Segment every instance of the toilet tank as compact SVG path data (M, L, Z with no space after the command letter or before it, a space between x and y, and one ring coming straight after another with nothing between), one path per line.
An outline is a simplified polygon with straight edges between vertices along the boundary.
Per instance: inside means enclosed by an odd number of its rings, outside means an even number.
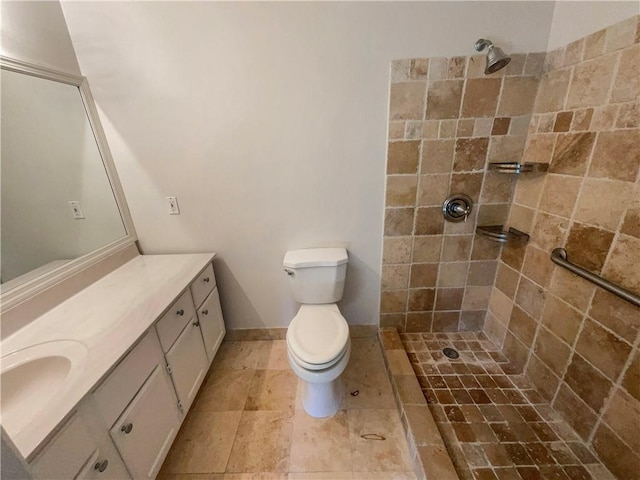
M325 304L336 303L342 298L343 294L348 258L346 248L314 248L310 249L293 250L286 252L283 262L285 270L289 277L290 284L295 300L302 304Z

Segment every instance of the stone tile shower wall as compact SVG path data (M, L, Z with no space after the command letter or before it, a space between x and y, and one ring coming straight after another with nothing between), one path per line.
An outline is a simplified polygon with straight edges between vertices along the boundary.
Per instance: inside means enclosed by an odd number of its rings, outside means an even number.
M386 184L386 196L380 325L408 332L482 330L500 253L500 245L474 235L475 226L506 223L515 179L507 174L485 173L487 162L519 161L522 155L545 54L512 55L512 61L506 68L492 75L484 75L485 56L399 60L392 63L391 78L389 136ZM441 205L449 193L467 193L476 204L467 223L446 223L441 213Z
M531 241L523 248L504 246L484 330L523 372L620 479L638 478L640 467L640 309L612 295L549 261L549 255L555 247L566 247L570 260L632 291L640 294L640 17L636 16L549 53L534 110L523 160L550 163L549 171L545 176L518 179L508 224L531 234Z

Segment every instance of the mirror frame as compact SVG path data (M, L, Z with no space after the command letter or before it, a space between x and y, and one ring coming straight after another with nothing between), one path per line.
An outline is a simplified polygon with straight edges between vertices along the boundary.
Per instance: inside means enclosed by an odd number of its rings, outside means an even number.
M111 186L126 234L122 237L93 251L78 257L62 265L29 280L1 293L0 298L0 313L4 313L24 301L39 294L52 286L85 270L119 251L123 250L136 242L137 238L133 222L126 200L99 117L86 77L62 72L0 55L0 68L6 70L33 76L78 87L79 93L103 163L108 180Z

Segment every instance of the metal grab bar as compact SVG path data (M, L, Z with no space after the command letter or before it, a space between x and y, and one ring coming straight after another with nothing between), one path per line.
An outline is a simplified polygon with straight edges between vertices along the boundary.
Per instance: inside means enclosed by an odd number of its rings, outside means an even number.
M550 257L553 263L557 264L582 277L608 291L633 304L638 307L640 307L640 296L626 290L618 285L611 282L585 269L570 262L566 250L563 248L555 248L552 252Z

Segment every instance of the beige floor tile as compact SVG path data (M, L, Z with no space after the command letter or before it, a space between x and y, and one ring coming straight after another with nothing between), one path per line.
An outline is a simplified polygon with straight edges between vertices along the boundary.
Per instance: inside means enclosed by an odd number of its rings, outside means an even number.
M356 480L416 480L417 478L413 471L406 471L404 472L353 472L353 479ZM437 478L434 480L438 480Z
M410 457L399 415L395 409L364 409L362 410L348 410L348 416L353 466L353 470L359 472L380 472L393 471L404 472L412 470ZM362 438L362 435L376 435L384 437L384 440Z
M288 462L293 422L293 411L284 411L243 411L227 467L227 473L267 472L278 473L286 473L288 469Z
M241 370L233 370L226 369L222 370L213 370L204 385L203 385L196 403L193 409L212 411L234 411L243 410L248 396L252 379L255 374L255 370L251 369Z
M173 445L163 466L163 470L170 473L224 473L241 417L242 412L220 412L194 411L187 419Z
M287 480L288 478L287 474L263 472L257 473L242 473L224 474L224 480Z
M380 362L383 364L383 359L381 349L377 338L351 338L351 360L360 361L368 359L376 363Z
M295 408L297 410L301 410L303 409L302 398L302 394L304 382L299 379L298 378L296 387Z
M345 392L346 405L348 409L358 408L363 409L369 409L373 408L384 409L395 408L395 401L385 368L383 359L377 339L360 338L352 340L352 353L349 363L342 376L344 381L346 393ZM352 394L358 392L356 396Z
M238 341L236 342L223 342L219 350L213 363L213 368L217 370L224 369L264 369L267 365L271 348L272 341Z
M311 417L302 410L296 410L294 417L293 431L289 467L289 472L330 472L351 471L352 466L349 436L349 429L346 411L342 410L337 412L333 417L322 419Z
M225 480L225 474L176 474L166 473L160 472L156 479L157 480Z
M225 480L225 474L177 474L165 473L161 472L155 480Z
M298 378L293 372L286 370L258 370L253 377L251 383L247 400L245 406L245 410L293 410L295 405L296 389Z
M349 472L307 472L289 473L288 480L352 480L353 476L352 472L348 471Z
M270 350L266 368L270 370L290 370L290 367L288 363L287 353L287 349L286 340L274 340L272 342Z

